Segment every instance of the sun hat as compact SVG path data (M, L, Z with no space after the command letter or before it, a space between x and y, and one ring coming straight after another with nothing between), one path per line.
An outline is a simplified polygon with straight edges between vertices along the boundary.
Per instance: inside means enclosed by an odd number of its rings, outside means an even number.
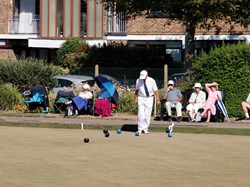
M194 87L193 88L193 89L197 88L201 88L202 89L203 88L200 83L195 83Z
M145 79L147 77L148 73L146 70L142 70L140 73L140 75L139 79Z
M169 84L174 85L174 81L173 80L169 80L168 83L168 85L171 85Z
M88 84L84 84L83 87L83 89L90 89L90 85Z
M214 83L211 83L210 87L213 86L217 87L215 88L218 89L219 84L215 83L217 82L212 82Z

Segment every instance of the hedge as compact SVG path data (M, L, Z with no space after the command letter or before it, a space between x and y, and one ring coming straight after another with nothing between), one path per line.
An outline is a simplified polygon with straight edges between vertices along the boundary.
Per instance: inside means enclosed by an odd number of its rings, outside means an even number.
M225 103L228 113L230 117L242 116L243 114L241 106L241 102L245 100L247 96L250 91L250 46L246 44L242 43L230 45L224 45L220 48L216 48L209 53L203 55L195 61L193 68L191 69L194 80L193 85L196 81L202 83L203 85L208 82L216 82L220 85L219 89L225 91L226 95L226 103Z
M61 67L48 64L46 64L42 61L35 59L27 59L23 60L0 60L0 84L4 84L9 83L16 87L21 91L28 89L33 85L44 85L48 87L48 88L52 88L53 87L55 83L53 77L54 76L62 73L63 69Z

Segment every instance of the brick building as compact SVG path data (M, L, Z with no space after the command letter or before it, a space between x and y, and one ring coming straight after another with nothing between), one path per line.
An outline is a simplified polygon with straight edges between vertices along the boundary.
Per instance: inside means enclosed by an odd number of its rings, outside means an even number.
M181 62L183 59L183 50L185 47L185 37L184 28L182 24L178 22L171 22L171 24L167 24L167 18L156 18L148 16L139 17L128 21L124 21L124 16L120 13L115 15L112 9L105 11L103 5L94 0L0 0L0 58L35 57L48 60L53 60L56 51L65 40L66 37L80 37L87 41L90 45L99 45L113 41L117 41L129 44L130 46L147 47L155 47L163 49L167 53L172 55L174 61ZM250 28L244 28L237 26L234 34L229 34L230 26L221 22L222 29L219 35L215 35L214 29L209 31L197 29L195 38L196 40L196 54L198 55L204 51L207 52L216 45L221 45L222 42L229 43L233 43L242 40L250 44Z

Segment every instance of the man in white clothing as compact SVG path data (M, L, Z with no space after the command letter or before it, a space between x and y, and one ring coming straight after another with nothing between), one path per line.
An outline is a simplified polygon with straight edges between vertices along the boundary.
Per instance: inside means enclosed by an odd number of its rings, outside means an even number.
M153 106L154 96L156 97L157 105L160 105L160 102L158 93L158 89L156 83L154 79L148 76L148 72L145 70L140 71L140 75L139 79L137 79L135 87L136 88L135 92L135 96L134 98L135 104L138 104L138 132L140 133L144 132L145 134L149 133L148 129L150 125L150 122L152 110Z
M189 99L189 103L186 108L187 108L187 112L190 118L190 122L194 122L199 109L201 109L205 106L206 100L206 96L205 92L202 91L202 87L200 83L195 83L195 84L193 88L196 91L192 93L190 98Z

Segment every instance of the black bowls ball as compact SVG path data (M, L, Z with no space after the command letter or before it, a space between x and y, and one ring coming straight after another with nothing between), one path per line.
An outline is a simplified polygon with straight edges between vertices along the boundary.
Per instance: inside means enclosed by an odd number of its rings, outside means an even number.
M84 143L88 143L89 142L89 138L84 138Z
M103 129L103 133L105 134L108 133L108 129Z
M105 132L105 137L109 137L110 135L108 131L106 134Z

